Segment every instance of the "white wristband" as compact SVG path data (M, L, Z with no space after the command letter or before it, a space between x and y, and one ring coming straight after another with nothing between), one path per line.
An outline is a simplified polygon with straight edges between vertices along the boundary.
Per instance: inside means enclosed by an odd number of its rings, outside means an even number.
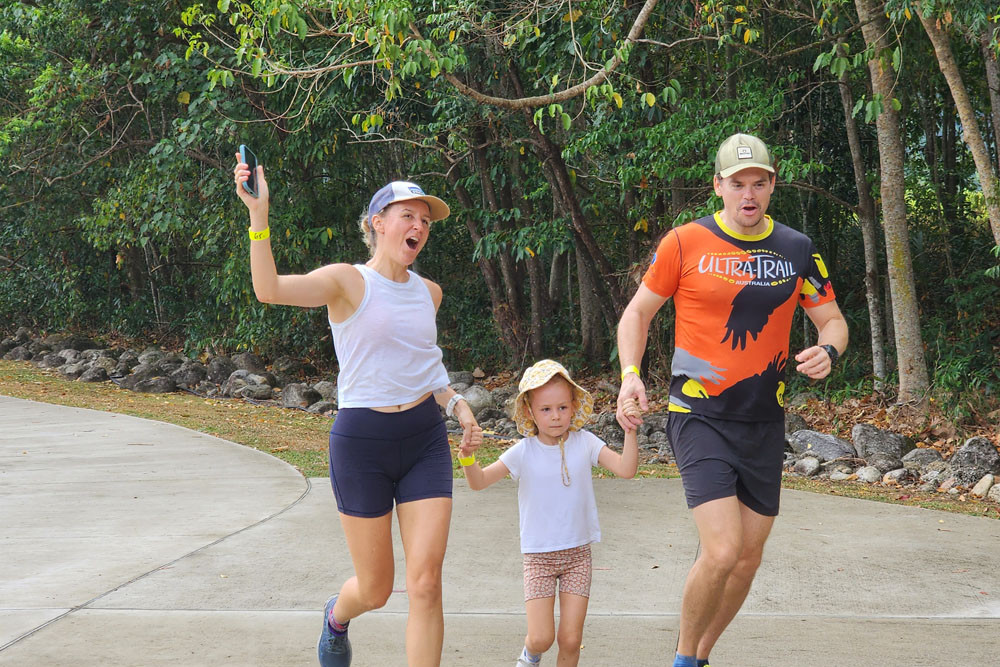
M446 407L445 411L447 417L452 417L454 413L454 409L456 405L459 400L465 400L464 396L456 392L449 400Z

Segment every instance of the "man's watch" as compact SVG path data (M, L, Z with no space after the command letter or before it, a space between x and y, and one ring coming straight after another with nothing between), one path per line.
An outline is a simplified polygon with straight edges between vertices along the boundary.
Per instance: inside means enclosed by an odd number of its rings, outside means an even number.
M839 358L839 353L833 345L829 344L825 344L820 346L820 347L826 351L829 357L831 366L832 367L835 365Z

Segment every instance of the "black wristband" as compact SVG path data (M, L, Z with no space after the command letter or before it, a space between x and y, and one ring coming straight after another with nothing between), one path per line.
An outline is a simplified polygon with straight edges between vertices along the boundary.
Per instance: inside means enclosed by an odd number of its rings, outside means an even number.
M831 366L832 368L836 363L840 356L837 350L833 345L829 344L825 344L820 346L820 347L826 351L829 357Z

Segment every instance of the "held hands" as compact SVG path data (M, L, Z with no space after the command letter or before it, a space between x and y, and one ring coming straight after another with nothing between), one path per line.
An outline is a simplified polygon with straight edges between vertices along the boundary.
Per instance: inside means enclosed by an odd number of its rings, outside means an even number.
M482 443L483 433L466 401L461 400L456 404L454 413L463 429L463 434L459 452L461 457L465 457L472 456Z
M825 349L819 346L812 346L798 353L795 357L796 361L800 362L796 368L798 372L802 373L813 379L821 379L825 377L830 373L832 366L830 357Z
M633 373L626 373L623 379L617 401L616 417L619 424L628 432L634 430L643 423L641 413L649 409L644 385L639 377Z
M237 164L234 170L234 178L237 194L252 214L262 211L266 211L269 203L269 191L264 175L263 165L257 165L256 180L258 198L253 197L241 185L249 179L250 171L247 164L240 162L239 152L236 153Z

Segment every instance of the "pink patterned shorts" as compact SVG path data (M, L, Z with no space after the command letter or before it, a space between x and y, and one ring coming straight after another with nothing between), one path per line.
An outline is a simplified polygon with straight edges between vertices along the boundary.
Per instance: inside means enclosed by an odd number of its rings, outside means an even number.
M589 598L592 575L592 560L590 544L552 552L523 554L525 601L539 598L554 597L558 580L560 593L569 593Z

